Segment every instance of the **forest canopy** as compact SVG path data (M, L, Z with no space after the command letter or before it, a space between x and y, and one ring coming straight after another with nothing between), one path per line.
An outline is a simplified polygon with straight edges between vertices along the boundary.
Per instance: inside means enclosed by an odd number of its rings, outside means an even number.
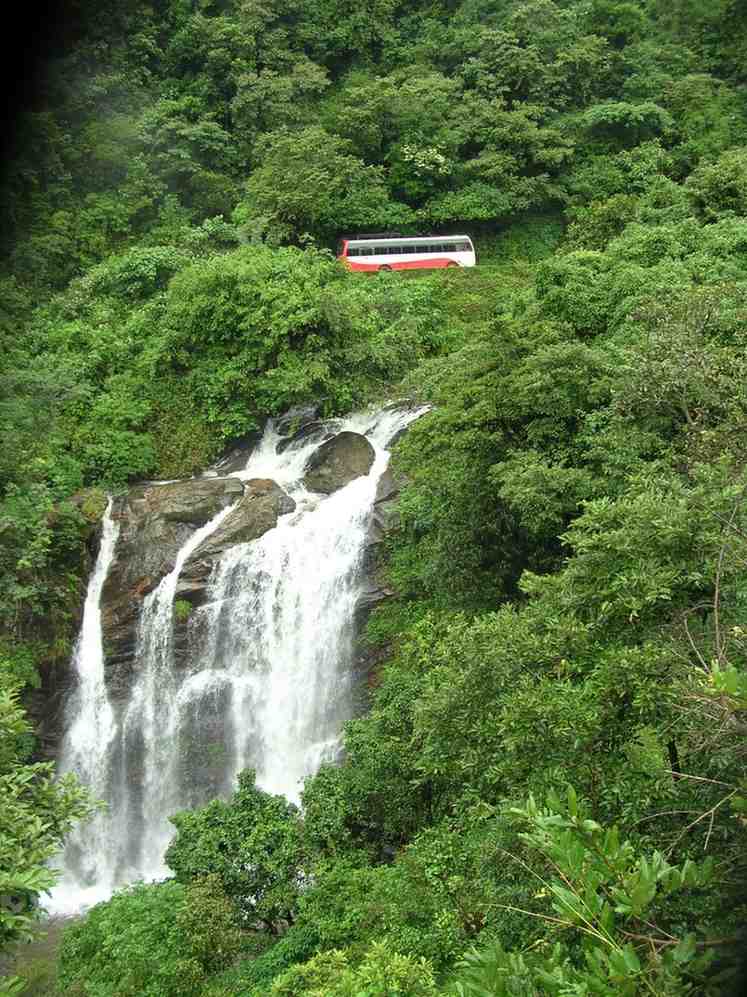
M396 447L394 469L406 481L382 570L390 598L371 618L364 639L377 656L368 709L344 728L344 761L306 780L301 811L259 789L248 771L231 797L173 817L172 879L123 891L64 932L58 973L42 992L100 997L485 997L489 995L737 995L736 960L747 914L747 722L747 9L737 0L380 0L357 6L337 0L78 0L72 31L52 45L36 101L21 109L0 182L0 772L0 850L10 870L0 894L23 892L29 907L17 915L0 899L0 943L5 949L32 929L35 897L52 883L46 861L92 804L71 779L55 783L19 702L34 712L69 659L106 493L147 477L187 477L289 406L314 400L328 416L400 394L433 406ZM477 249L477 269L420 275L349 275L332 253L341 232L394 229L403 233L470 232ZM34 993L8 980L0 993Z

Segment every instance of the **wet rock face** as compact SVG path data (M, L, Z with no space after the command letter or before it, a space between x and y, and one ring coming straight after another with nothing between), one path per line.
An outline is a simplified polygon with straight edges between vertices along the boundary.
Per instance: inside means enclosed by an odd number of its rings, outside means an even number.
M365 436L346 430L322 444L312 455L307 464L304 480L305 486L311 491L329 494L343 487L356 478L368 474L374 462L375 456L374 448Z
M195 550L182 569L177 586L176 598L188 600L194 607L205 602L205 590L215 562L226 550L235 545L257 539L269 530L276 527L279 516L295 511L296 503L274 481L267 479L252 479L246 482L243 496L217 529Z
M388 658L390 650L389 646L373 646L367 643L364 637L364 629L371 613L380 603L392 596L393 592L382 582L381 571L384 541L387 533L399 525L398 507L400 492L409 481L404 474L388 467L379 480L370 527L363 557L363 567L365 583L355 609L355 629L358 636L355 645L354 670L354 680L356 691L356 712L363 713L368 709L371 689L377 684L379 667Z
M232 789L231 781L226 779L226 759L230 756L231 744L229 727L232 690L229 683L218 681L198 698L189 701L185 706L183 720L178 733L178 779L181 786L187 788L184 807L194 808L202 806L217 797L229 795Z
M165 483L153 482L136 485L126 495L115 500L112 516L121 522L119 545L141 532L144 526L162 523L182 524L192 528L202 526L222 509L234 502L243 491L242 482L237 478L223 477L212 479L188 479Z
M225 453L212 465L203 472L204 477L220 477L242 471L246 466L249 459L262 438L262 432L256 430L235 441Z
M317 421L311 421L301 426L295 433L280 440L276 446L276 453L280 454L289 449L295 449L317 441L322 442L332 438L335 434L329 423Z
M58 661L42 661L39 668L40 686L36 688L27 687L23 696L23 704L34 726L36 739L33 761L55 761L66 724L65 703L76 682L69 658L65 663ZM101 537L101 517L106 507L106 494L91 487L72 496L70 501L80 509L88 523L84 548L81 552L83 576L89 575L95 564ZM86 587L84 583L80 590L80 600L75 612L74 628L77 633L82 621Z
M309 405L302 405L293 407L288 410L276 420L275 427L279 435L284 437L291 436L295 434L306 425L316 420L321 406L314 404Z
M144 484L136 486L116 502L112 514L121 524L115 556L102 592L101 609L104 648L108 686L114 700L126 694L130 684L137 634L137 625L143 599L173 567L179 550L189 537L222 509L236 502L244 493L243 483L235 478L194 479L163 484Z
M235 478L217 478L180 481L166 484L148 484L136 486L125 496L116 501L112 514L120 523L120 533L114 560L103 590L103 602L108 605L116 595L126 590L137 590L142 596L152 590L173 567L178 551L195 530L204 525L220 511L238 500L244 490L242 482Z
M363 557L363 569L366 581L356 608L356 629L360 634L372 609L380 602L392 595L392 591L382 584L379 577L381 565L383 542L388 532L398 526L398 501L401 488L408 482L405 476L387 469L379 480L371 521Z

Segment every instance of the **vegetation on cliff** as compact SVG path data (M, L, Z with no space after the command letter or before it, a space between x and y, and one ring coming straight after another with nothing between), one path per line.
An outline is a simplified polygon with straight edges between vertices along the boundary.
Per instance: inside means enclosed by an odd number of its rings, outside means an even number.
M745 913L747 565L747 16L737 0L428 0L380 0L357 9L337 1L81 3L76 44L50 58L42 104L19 118L15 153L4 174L0 400L0 654L3 690L28 690L69 654L98 493L144 476L187 474L288 404L321 399L326 415L384 395L394 384L435 405L397 447L396 466L408 477L384 570L395 597L372 617L367 638L389 656L374 678L371 709L345 729L346 761L306 782L303 818L245 782L232 799L177 818L173 881L121 894L67 934L62 950L61 992L103 997L191 995L251 997L725 994ZM328 251L344 229L466 230L474 234L480 266L473 272L351 277ZM8 698L0 738L1 777L40 788L23 812L48 819L47 770L31 771L17 709ZM12 795L0 801L0 843L36 869L83 804L69 797L38 852L15 838Z

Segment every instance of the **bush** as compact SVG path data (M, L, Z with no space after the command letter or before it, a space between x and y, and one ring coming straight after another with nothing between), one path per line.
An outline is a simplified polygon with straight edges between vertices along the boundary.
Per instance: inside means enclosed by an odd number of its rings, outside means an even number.
M94 907L82 921L66 930L61 947L60 978L64 990L98 997L198 997L209 976L230 964L239 952L242 939L235 908L225 896L216 877L204 877L187 886L171 881L154 884L140 884L117 893L108 901Z
M437 991L432 969L426 960L417 960L391 952L382 944L373 944L358 966L351 966L347 952L335 950L320 954L306 964L290 969L275 981L270 991L270 997L379 997L436 997Z
M730 149L722 154L715 162L705 163L698 167L687 180L686 188L690 195L696 210L705 220L713 220L733 215L744 216L747 211L747 148Z
M301 881L301 856L297 808L282 797L266 793L256 787L254 771L248 770L239 774L239 787L229 801L214 800L199 810L181 812L172 818L178 833L166 852L165 861L175 872L180 882L187 883L209 874L217 877L225 893L231 897L245 916L262 921L269 931L275 931L281 921L291 921Z

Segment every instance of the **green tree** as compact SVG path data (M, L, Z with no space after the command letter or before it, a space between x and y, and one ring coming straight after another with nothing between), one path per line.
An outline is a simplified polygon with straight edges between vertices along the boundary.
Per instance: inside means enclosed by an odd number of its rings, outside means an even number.
M630 841L622 840L616 827L606 829L589 817L570 788L566 805L553 793L544 809L531 798L522 808L514 808L511 812L527 826L520 837L548 863L547 871L527 870L538 883L537 896L550 904L536 915L563 929L566 940L557 942L549 954L506 952L500 944L466 955L450 993L458 997L519 994L528 997L539 992L554 994L589 992L633 996L689 993L692 977L701 979L714 954L696 940L694 914L674 933L662 910L668 896L685 890L694 898L713 879L713 865L710 860L671 865L662 853L642 854ZM569 940L569 934L583 938L580 950Z
M290 969L275 981L270 992L271 997L358 997L362 993L374 997L390 997L395 994L411 997L436 997L437 991L432 969L424 959L418 961L388 950L384 945L374 944L357 966L351 966L346 951L332 950L319 955L304 965Z
M665 110L651 102L636 104L625 102L609 102L588 107L582 115L582 124L593 136L621 146L634 146L665 133L673 127L673 119Z
M260 164L247 183L247 196L238 209L237 216L243 223L259 229L274 245L296 239L305 233L327 241L344 232L369 228L391 228L412 222L414 216L406 206L390 198L381 168L366 165L354 155L352 143L328 133L318 126L310 126L299 131L271 133L264 138L259 151Z
M87 819L94 811L94 803L71 774L56 780L52 763L32 763L28 760L32 729L18 702L17 691L8 685L7 677L3 676L0 692L0 894L0 951L5 951L13 942L31 939L40 914L40 896L57 882L58 874L48 863L60 851L65 837L76 822ZM22 992L24 986L15 978L0 979L2 993L14 994Z
M459 149L459 168L453 172L451 190L435 196L423 208L424 216L438 223L458 219L478 220L497 219L547 204L560 195L555 179L563 163L571 157L570 139L545 122L545 109L539 104L519 103L509 108L502 97L488 99L468 92L453 110L454 139Z
M230 965L240 950L243 940L236 909L223 892L216 876L204 876L186 885L172 881L154 884L139 884L117 893L109 900L94 907L84 919L66 929L63 936L60 960L60 979L65 991L108 997L126 997L136 994L146 997L200 997L210 977Z
M696 211L708 221L734 215L743 216L747 207L747 151L740 148L726 151L714 162L705 162L698 167L687 180L686 187L693 201Z
M306 57L296 57L287 60L288 64L251 72L244 72L238 77L236 93L231 104L231 115L237 134L253 153L253 143L258 135L282 128L312 123L315 118L318 103L329 86L329 81L323 69Z
M282 797L269 795L256 787L254 771L248 770L239 775L239 788L228 801L215 800L198 810L179 813L172 818L178 833L166 852L165 861L175 871L178 882L189 883L202 876L213 875L246 917L261 922L269 932L276 932L283 922L292 922L303 875L304 867L297 808Z

